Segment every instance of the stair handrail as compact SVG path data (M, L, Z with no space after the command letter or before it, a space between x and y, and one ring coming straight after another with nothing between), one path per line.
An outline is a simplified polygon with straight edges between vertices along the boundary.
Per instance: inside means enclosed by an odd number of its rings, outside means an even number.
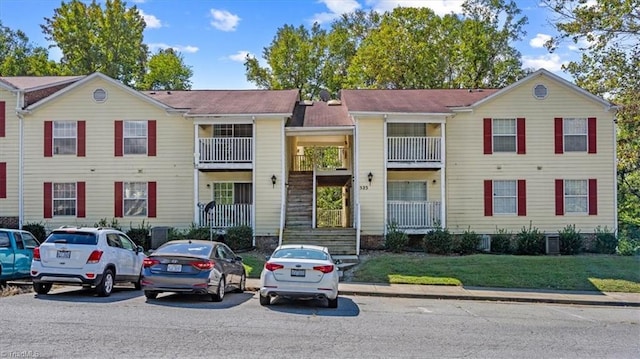
M282 245L283 235L285 223L287 198L288 186L288 185L285 184L283 189L281 209L280 218L279 232L278 237L278 246Z
M360 249L360 230L361 226L360 221L361 223L360 204L356 203L355 207L356 211L356 221L355 219L356 225L356 255L359 255Z

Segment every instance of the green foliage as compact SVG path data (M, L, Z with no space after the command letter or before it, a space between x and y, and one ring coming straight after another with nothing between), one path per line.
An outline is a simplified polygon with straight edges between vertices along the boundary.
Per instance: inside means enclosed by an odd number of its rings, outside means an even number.
M46 238L47 234L44 225L41 223L37 223L33 222L35 223L29 223L23 224L22 229L27 231L34 235L34 236L41 244Z
M150 247L150 232L151 226L143 220L139 225L139 226L135 228L130 224L130 229L125 233L131 240L133 240L136 245L141 246L147 251Z
M462 255L467 255L472 254L477 252L481 240L481 236L473 231L469 228L459 236L457 238L454 249L454 252L459 253Z
M537 255L545 253L545 238L544 233L540 232L539 229L534 227L530 224L529 228L523 227L520 232L516 234L516 254L523 255Z
M168 232L168 240L192 239L201 240L210 240L210 228L206 227L199 227L192 223L188 229L181 230L176 228L170 228ZM216 237L214 234L214 240Z
M595 230L595 249L597 253L610 254L615 254L618 241L615 235L608 227L604 227L598 226Z
M617 254L623 256L627 256L640 255L640 238L621 238L618 243L617 250Z
M385 236L385 248L395 253L399 253L403 251L406 247L409 242L409 236L405 232L398 228L397 223L392 222L387 225L387 232Z
M252 248L253 244L253 231L251 227L245 225L241 225L228 228L224 237L224 241L231 249L236 250L243 250Z
M496 228L496 233L491 236L491 252L496 253L509 254L513 253L513 248L512 244L513 234L505 229L500 229Z
M191 89L191 79L193 72L190 67L184 64L184 60L181 54L170 48L166 49L160 49L156 54L152 55L147 64L148 70L144 76L142 81L138 88L149 90L187 90Z
M566 225L563 229L559 231L559 239L560 253L566 255L571 255L580 253L583 247L583 242L582 237L579 230L577 232L574 225Z
M448 255L453 252L453 236L447 229L437 228L436 229L428 233L424 236L424 246L425 252L435 254Z
M48 51L46 48L33 46L26 34L21 30L14 31L8 27L4 27L0 19L0 75L5 76L35 76L60 75L59 69L56 63L48 59Z
M112 228L115 229L122 231L121 225L119 223L117 218L112 218L110 221L105 218L101 218L98 222L94 224L94 227Z

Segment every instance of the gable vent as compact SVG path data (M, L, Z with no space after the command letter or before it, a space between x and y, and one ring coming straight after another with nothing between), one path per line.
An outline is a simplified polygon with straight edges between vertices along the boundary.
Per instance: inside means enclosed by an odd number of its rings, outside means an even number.
M541 84L539 84L534 87L534 97L537 99L541 100L546 98L548 94L548 90L546 86Z
M99 88L95 90L94 89L93 96L94 101L101 103L106 101L107 97L107 93L104 89L100 88Z

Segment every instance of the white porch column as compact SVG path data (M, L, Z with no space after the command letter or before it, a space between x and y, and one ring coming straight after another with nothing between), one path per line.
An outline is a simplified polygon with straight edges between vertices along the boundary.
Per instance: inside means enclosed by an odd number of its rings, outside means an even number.
M446 137L445 128L446 124L444 121L441 125L441 161L442 165L440 173L441 173L440 179L441 199L441 205L440 209L441 213L441 227L446 228L447 219L446 218L446 172L446 160L445 156L446 152Z

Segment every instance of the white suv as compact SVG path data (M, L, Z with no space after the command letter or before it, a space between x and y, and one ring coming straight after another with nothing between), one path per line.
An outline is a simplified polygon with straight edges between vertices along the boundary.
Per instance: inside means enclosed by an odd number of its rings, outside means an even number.
M53 284L78 285L94 288L99 296L110 296L115 282L129 282L134 283L136 289L140 289L141 271L144 255L142 247L138 246L122 232L112 228L62 227L51 232L45 241L34 250L31 268L31 275L35 292L39 294L48 294Z

